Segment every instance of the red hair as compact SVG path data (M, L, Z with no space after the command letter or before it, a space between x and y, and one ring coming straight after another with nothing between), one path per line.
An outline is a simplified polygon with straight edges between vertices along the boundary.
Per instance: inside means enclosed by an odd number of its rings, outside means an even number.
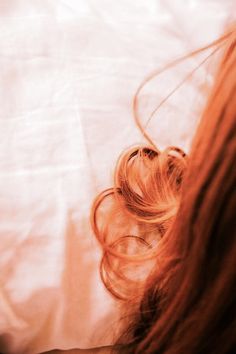
M236 292L235 270L236 244L236 225L235 221L236 199L235 187L236 177L235 166L236 128L236 32L234 29L216 43L224 43L227 47L217 74L214 86L194 139L188 160L180 149L172 147L160 152L154 147L133 149L122 155L115 172L115 186L101 195L95 200L92 210L92 223L95 234L101 243L104 251L101 267L102 279L110 291L117 297L134 301L134 297L141 298L140 307L134 306L134 313L121 338L117 350L122 353L205 354L232 354L236 344L235 337L236 326L234 297ZM146 272L140 274L137 270L145 268L145 260L152 260L151 267L152 271L144 283ZM135 248L127 244L128 240L142 246ZM103 214L100 207L108 202Z

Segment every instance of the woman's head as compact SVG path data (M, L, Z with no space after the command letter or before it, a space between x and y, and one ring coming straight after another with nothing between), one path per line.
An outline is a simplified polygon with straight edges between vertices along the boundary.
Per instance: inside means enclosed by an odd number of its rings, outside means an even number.
M140 292L142 298L140 306L127 329L128 336L123 337L123 341L129 341L131 346L123 347L129 353L201 354L210 353L232 353L235 343L235 317L234 295L236 291L235 271L236 267L236 228L235 221L236 199L236 125L236 31L234 28L218 45L227 47L215 79L215 83L196 133L188 159L179 149L171 149L161 153L153 149L139 150L122 158L116 170L115 187L112 191L115 201L110 209L112 212L103 217L106 226L99 228L97 210L103 197L97 200L94 207L93 220L94 229L104 248L106 274L112 273L111 277L107 276L104 281L111 289L118 288L114 295L119 294L119 288L129 281L125 273L121 272L121 263L129 260L134 263L146 258L142 254L133 259L127 255L127 248L116 248L118 242L129 228L136 231L146 247L144 254L151 253L154 264L153 269L145 284L144 293ZM108 237L115 234L115 241ZM160 240L156 251L155 242ZM110 232L113 224L115 231ZM134 286L141 283L133 282ZM116 264L115 260L122 260Z

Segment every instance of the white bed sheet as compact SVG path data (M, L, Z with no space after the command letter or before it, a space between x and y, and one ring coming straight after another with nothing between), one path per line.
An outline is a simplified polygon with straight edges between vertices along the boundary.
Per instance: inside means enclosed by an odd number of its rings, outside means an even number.
M118 0L0 0L0 217L0 340L2 353L37 353L54 348L89 348L112 343L119 316L119 305L104 289L98 274L100 250L89 225L89 213L92 199L101 189L111 185L112 172L116 158L123 148L144 141L132 118L131 104L135 90L140 82L152 70L188 51L206 43L218 36L235 9L235 1L198 1ZM197 78L184 86L174 100L175 108L171 105L159 112L149 125L149 133L155 136L157 144L162 147L172 144L188 149L198 116L198 108L202 101L199 77L206 77L201 68ZM167 94L172 84L184 77L188 64L154 82L142 97L143 107L142 114L147 117L148 106L153 107L163 93Z

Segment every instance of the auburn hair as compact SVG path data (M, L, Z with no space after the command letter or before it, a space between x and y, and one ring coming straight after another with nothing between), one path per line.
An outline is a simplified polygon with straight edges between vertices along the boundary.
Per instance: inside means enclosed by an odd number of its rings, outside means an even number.
M225 50L213 87L199 125L188 157L181 149L172 146L160 152L149 138L150 146L141 146L128 149L121 155L115 170L113 187L101 193L95 200L92 208L91 219L94 232L102 246L103 256L100 269L102 280L110 292L116 297L127 301L127 322L114 350L122 353L205 354L232 354L236 344L236 316L235 305L236 283L235 271L236 267L236 225L235 221L236 201L236 135L236 29L234 28L207 48L213 47L218 49L224 46Z

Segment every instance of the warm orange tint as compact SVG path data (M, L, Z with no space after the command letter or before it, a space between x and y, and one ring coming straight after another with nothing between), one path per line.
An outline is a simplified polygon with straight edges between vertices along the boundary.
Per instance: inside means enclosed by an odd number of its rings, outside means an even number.
M115 171L114 188L100 194L95 201L92 210L92 223L94 231L104 250L101 266L102 280L114 296L129 300L128 314L133 303L134 315L128 319L129 323L119 343L124 343L121 353L153 353L178 354L233 353L235 333L234 298L235 290L235 269L236 239L235 218L236 202L235 187L236 183L235 160L236 141L235 136L236 126L236 31L234 27L230 32L212 44L217 49L226 48L213 89L193 142L188 162L181 149L170 148L162 152L158 151L151 139L148 139L153 147L141 147L132 149L122 155ZM152 271L145 284L145 276L139 278L139 282L134 280L137 263L145 269L144 261L153 257ZM116 248L124 239L137 240L143 247L132 248L131 256L127 246ZM110 203L99 215L99 210L110 196ZM147 135L136 116L136 122L147 138ZM136 308L139 294L142 298L140 308ZM138 104L135 96L134 107ZM124 269L131 275L127 276Z

